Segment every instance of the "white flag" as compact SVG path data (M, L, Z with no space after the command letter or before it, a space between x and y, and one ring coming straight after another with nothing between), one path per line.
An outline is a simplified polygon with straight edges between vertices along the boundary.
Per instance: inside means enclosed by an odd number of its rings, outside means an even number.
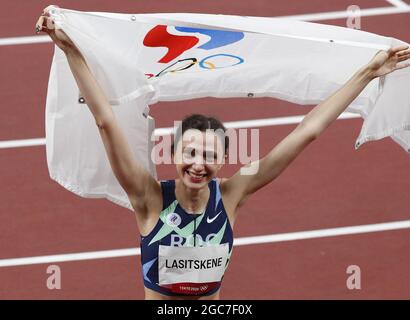
M156 178L155 165L151 162L152 136L155 121L148 114L148 105L161 101L171 101L205 97L273 97L300 104L316 104L326 99L338 89L361 67L370 61L377 51L406 43L399 40L352 29L278 18L247 17L199 14L124 14L82 12L57 8L50 13L57 26L66 32L83 54L94 75L108 97L137 159ZM56 47L49 82L46 111L46 145L48 166L51 178L69 190L83 197L104 197L118 204L131 209L128 199L112 172L93 116L82 100L64 54ZM410 151L410 67L372 81L347 110L360 114L364 121L356 145L390 136L406 150Z

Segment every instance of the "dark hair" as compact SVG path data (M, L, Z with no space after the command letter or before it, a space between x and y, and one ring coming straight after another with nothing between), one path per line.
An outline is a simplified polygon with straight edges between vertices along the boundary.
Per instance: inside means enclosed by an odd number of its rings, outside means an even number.
M221 129L225 134L226 129L222 122L218 119L214 117L210 116L206 116L201 114L193 114L188 116L183 119L181 125L177 129L175 133L175 137L174 141L171 146L171 153L174 154L174 143L178 143L181 138L185 132L190 129L196 129L202 132L206 132L206 129L215 130ZM226 155L229 147L229 141L228 136L224 135L225 151L224 149Z

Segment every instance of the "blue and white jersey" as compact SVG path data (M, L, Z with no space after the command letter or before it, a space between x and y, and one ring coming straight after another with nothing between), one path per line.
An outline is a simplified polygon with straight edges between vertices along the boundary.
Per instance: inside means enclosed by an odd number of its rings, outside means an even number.
M210 295L214 293L220 288L222 279L229 262L233 245L233 232L221 198L218 180L214 179L209 182L210 195L204 214L189 214L179 205L175 195L175 180L161 181L163 200L163 207L158 222L149 235L141 238L141 256L144 285L148 288L165 295Z

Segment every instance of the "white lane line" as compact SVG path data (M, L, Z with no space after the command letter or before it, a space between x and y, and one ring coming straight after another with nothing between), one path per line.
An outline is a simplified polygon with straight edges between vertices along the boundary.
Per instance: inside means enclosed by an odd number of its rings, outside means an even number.
M4 38L0 38L0 46L15 45L33 44L42 43L46 43L51 42L50 36L42 35L40 36L34 36L16 37Z
M386 0L393 4L394 2L394 7L383 7L375 8L361 9L360 13L361 17L396 14L405 13L410 12L410 6L399 0ZM319 21L324 20L343 19L348 18L351 14L346 10L341 11L325 12L320 13L304 14L297 15L279 16L276 18L287 18L306 21ZM40 36L28 36L22 37L0 38L0 46L11 45L18 45L40 43L44 43L51 42L51 39L45 35Z
M287 18L291 19L307 21L320 21L324 20L345 19L349 17L353 14L346 10L342 11L338 11L319 13L308 14L288 16L283 16L283 18ZM410 5L405 7L386 7L363 9L360 10L360 16L365 17L383 15L388 15L395 14L406 13L410 12Z
M392 5L398 8L405 8L409 7L409 5L403 1L401 0L385 0L388 2Z
M256 128L270 126L297 124L301 122L306 115L299 115L297 116L278 117L270 118L258 119L227 122L223 122L226 128L232 128L236 129L243 128ZM154 134L156 136L160 136L169 135L173 133L174 128L169 127L167 128L161 128L155 129ZM340 120L360 118L360 115L348 112L343 112L336 120Z
M297 116L279 117L248 120L224 122L225 128L232 128L236 129L243 128L254 128L272 126L296 124L300 123L306 115L299 115ZM169 127L165 128L159 128L155 129L154 134L156 136L161 136L173 134L174 127ZM339 120L361 118L360 115L348 112L344 112L336 119Z
M234 246L239 246L261 244L300 240L309 239L329 237L367 233L406 229L410 228L410 220L374 224L354 226L335 228L296 232L258 236L237 238L234 241ZM25 266L23 265L44 264L62 262L90 260L123 257L140 255L140 248L129 248L125 249L88 252L67 254L63 254L44 256L29 257L9 259L0 259L0 267Z
M140 248L130 248L128 249L111 250L88 252L67 254L63 254L44 256L31 257L10 259L4 259L0 260L0 267L21 266L25 265L42 264L62 262L77 261L90 260L112 258L132 256L140 255Z
M300 123L303 119L305 115L300 115L298 116L280 117L249 120L239 121L225 122L226 128L253 128L271 126L285 125L294 124ZM12 148L25 147L38 146L45 145L47 139L43 138L32 138L34 139L11 140L0 141L0 149ZM160 136L169 135L173 133L174 127L169 127L167 128L159 128L155 129L154 134L156 137ZM345 112L339 116L338 120L343 119L347 119L360 118L360 116L356 114Z
M32 146L36 146L45 145L46 142L45 138L35 138L31 139L12 140L4 141L0 141L0 149L11 148L25 147Z
M250 245L268 243L282 242L287 241L302 240L318 238L328 237L349 235L384 231L405 229L410 228L410 220L401 221L384 223L364 225L335 228L306 231L270 235L246 237L235 239L234 246Z

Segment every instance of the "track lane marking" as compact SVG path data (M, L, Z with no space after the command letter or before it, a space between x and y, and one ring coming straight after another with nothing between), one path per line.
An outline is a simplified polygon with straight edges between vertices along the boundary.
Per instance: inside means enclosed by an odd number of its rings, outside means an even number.
M359 234L406 229L410 228L410 220L399 221L383 223L363 225L334 228L323 229L286 233L246 237L234 238L234 246L238 246L262 244L301 240L330 237ZM0 259L0 267L10 267L63 262L91 260L134 256L141 255L140 248L127 248L125 249L111 250L87 252L41 256L5 259Z
M395 7L400 8L407 8L410 6L402 0L385 0L389 3Z
M43 138L34 138L32 139L28 139L10 140L0 141L0 149L13 148L25 147L38 146L45 145L47 139Z
M406 13L410 12L410 6L399 0L388 0L393 6L386 7L379 7L373 8L361 9L360 13L362 17L397 14ZM343 19L347 18L352 14L345 10L343 11L336 11L317 13L282 16L278 16L274 18L284 18L307 21L319 21L326 20ZM47 35L36 36L26 36L18 37L0 38L0 46L15 45L35 44L42 43L50 43L51 39Z
M232 128L236 129L243 128L253 128L271 126L285 125L296 124L300 123L303 119L305 115L297 115L299 116L278 117L268 118L249 120L226 122L223 124L228 128ZM25 147L37 146L41 146L46 144L46 138L35 138L31 139L8 140L0 141L0 149L14 148ZM168 135L172 134L174 129L173 127L168 127L166 128L158 128L154 130L154 134L156 137ZM351 119L360 118L359 115L347 112L343 112L338 118L338 120L345 119Z

